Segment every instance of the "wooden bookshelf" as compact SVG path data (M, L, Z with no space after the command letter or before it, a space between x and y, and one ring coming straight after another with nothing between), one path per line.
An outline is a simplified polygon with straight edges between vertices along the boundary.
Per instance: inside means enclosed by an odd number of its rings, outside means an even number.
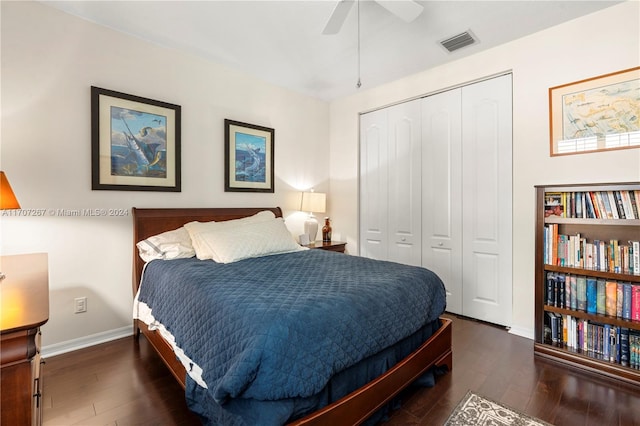
M555 341L549 339L548 315L560 317L567 322L570 316L583 324L610 329L630 329L630 334L640 332L640 321L622 316L588 312L571 305L571 301L567 300L550 305L547 296L547 274L551 273L567 277L571 276L592 278L640 286L640 271L633 269L633 241L640 241L640 217L636 210L640 210L640 196L636 201L636 205L630 216L621 205L622 212L618 211L618 218L611 218L611 214L593 211L596 193L605 198L609 192L628 195L630 191L640 191L640 182L626 183L565 185L536 185L535 268L535 336L534 351L535 355L595 374L603 375L635 385L640 387L640 365L633 367L630 361L625 365L609 356L605 359L602 345L593 351L590 343L588 349L567 341L561 330L557 330ZM584 258L589 251L585 246L597 240L609 242L615 239L622 246L631 247L630 254L628 269L615 268L613 261L600 262L596 265L591 264L593 260ZM557 251L557 245L551 246L548 238L553 227L558 235L573 236L579 235L571 262L567 263L568 258L552 259L551 252ZM562 194L562 207L559 214L551 207L557 194ZM592 208L588 207L585 196L591 198ZM605 350L610 354L612 341ZM627 264L619 260L619 265Z

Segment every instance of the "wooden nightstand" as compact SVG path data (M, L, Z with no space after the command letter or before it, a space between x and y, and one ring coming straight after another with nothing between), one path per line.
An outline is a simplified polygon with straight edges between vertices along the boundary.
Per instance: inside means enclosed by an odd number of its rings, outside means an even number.
M42 421L42 394L40 344L40 326L47 322L49 315L48 265L47 253L4 256L0 257L0 269L7 277L0 281L1 307L0 330L1 343L0 348L0 383L2 390L0 401L1 408L0 424L5 425L40 425Z
M312 249L319 249L333 251L341 253L344 253L345 251L346 242L336 241L327 242L319 241L315 241L315 242L305 246Z

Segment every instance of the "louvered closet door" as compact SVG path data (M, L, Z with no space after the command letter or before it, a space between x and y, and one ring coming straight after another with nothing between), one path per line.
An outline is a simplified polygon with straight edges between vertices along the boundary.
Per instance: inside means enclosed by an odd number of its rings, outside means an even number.
M511 74L471 85L462 88L462 177L463 211L462 216L463 256L463 315L502 325L510 325L512 316L512 117Z
M396 105L388 108L388 156L389 160L388 165L389 239L389 260L405 264L420 266L421 262L421 128L420 101L416 100Z
M455 89L422 99L422 192L423 260L422 265L438 274L445 284L447 292L447 311L463 315L462 302L463 287L462 278L461 165L461 89Z
M388 111L384 109L361 115L360 120L360 210L360 256L381 260L388 259L388 169Z

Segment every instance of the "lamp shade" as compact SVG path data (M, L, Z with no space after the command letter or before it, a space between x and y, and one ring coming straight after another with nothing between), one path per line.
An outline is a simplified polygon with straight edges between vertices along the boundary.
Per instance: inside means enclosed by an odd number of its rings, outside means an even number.
M15 209L20 209L20 205L14 193L4 172L0 170L0 210Z
M322 213L326 211L326 193L310 192L303 192L302 194L301 211L314 212Z

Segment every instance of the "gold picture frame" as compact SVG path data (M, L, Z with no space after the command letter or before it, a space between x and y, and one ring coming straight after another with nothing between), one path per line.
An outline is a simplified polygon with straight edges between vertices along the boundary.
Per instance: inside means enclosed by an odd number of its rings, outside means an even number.
M621 149L640 148L640 67L628 69L550 88L549 93L550 137L550 156L556 156L596 152Z

